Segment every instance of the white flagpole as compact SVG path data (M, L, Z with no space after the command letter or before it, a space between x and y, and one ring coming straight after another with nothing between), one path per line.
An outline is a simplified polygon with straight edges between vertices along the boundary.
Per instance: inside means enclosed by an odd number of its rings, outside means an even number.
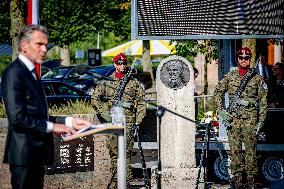
M38 25L39 23L39 0L32 0L32 24Z

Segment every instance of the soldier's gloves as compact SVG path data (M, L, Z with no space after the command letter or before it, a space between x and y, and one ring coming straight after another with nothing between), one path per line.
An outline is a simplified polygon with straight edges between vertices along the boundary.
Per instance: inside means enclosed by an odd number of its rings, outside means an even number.
M100 118L101 116L104 120L104 122L111 123L112 122L112 118L110 112L108 111L104 111L106 112L102 112L100 115Z
M223 110L219 110L218 112L220 116L221 116L224 121L229 122L233 119L232 118L230 114L226 111L222 109Z
M263 122L262 123L261 121L257 123L256 126L256 136L258 134L260 130L263 126L264 125Z

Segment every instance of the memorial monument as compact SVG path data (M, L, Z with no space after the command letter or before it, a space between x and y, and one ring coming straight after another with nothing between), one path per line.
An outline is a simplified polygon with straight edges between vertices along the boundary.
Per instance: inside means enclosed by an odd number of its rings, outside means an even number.
M160 148L159 157L161 168L160 184L162 189L182 189L195 188L196 181L198 173L198 168L196 167L195 148L195 133L196 131L194 122L190 121L195 119L194 90L194 78L193 69L189 61L182 57L178 56L171 56L163 60L162 60L157 70L156 89L157 87L157 102L160 107L164 107L164 115L159 117L158 126L158 139ZM202 188L200 183L198 188Z

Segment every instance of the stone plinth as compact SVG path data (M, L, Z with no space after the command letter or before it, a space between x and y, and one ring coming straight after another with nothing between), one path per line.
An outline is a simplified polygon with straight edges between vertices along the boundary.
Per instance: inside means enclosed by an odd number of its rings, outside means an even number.
M160 64L157 70L156 88L157 90L157 100L158 104L166 109L166 110L160 121L161 125L158 126L160 134L160 149L161 171L161 188L192 188L188 186L194 186L197 178L197 172L195 154L195 123L193 122L195 117L194 92L194 83L193 70L191 64L184 58L177 56L172 56L163 60Z

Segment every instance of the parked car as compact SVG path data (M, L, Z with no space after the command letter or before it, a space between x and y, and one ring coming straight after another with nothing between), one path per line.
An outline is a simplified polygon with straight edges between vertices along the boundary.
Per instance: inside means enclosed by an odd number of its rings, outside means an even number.
M42 80L42 85L46 95L47 102L49 106L56 105L66 104L70 101L83 100L89 102L91 99L91 95L87 94L86 92L66 83L60 81L48 80ZM2 91L0 86L0 102L2 102Z
M69 84L86 92L91 95L93 92L94 83L93 80L95 76L91 74L93 73L97 73L98 75L107 76L111 75L115 69L113 65L106 65L94 67L89 66L85 65L75 65L77 66L59 67L50 70L42 76L41 80L57 81L61 81Z
M47 101L49 106L56 105L66 104L70 101L82 100L87 101L87 102L91 100L91 96L86 93L86 92L79 89L73 86L63 82L59 81L54 81L48 80L44 81L43 79L42 83L46 96Z
M61 61L59 60L48 60L44 62L40 65L45 67L47 67L45 68L52 69L58 67L60 67L61 63Z

